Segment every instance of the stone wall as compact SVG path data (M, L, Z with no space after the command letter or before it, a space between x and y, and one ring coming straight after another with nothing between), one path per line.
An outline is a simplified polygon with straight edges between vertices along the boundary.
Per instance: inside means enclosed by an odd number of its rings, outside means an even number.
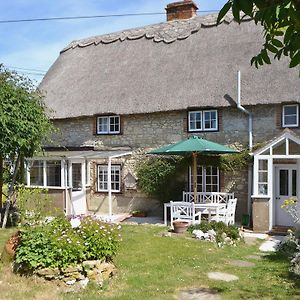
M219 131L215 132L191 133L187 133L187 111L183 111L159 113L132 115L121 116L121 134L117 135L95 135L95 128L96 117L89 117L61 120L55 120L54 124L60 129L60 133L54 136L54 146L70 146L91 145L97 144L107 147L113 147L128 146L134 149L136 148L155 147L178 141L192 134L201 136L210 140L229 145L237 143L246 146L248 145L248 116L233 107L219 109ZM266 142L282 131L281 124L281 105L258 105L246 108L253 113L253 140L254 144ZM292 129L298 134L300 134L300 129Z
M101 150L101 147L128 147L137 152L140 148L145 149L153 148L180 140L192 135L198 135L210 140L223 144L244 147L248 147L248 116L241 112L235 107L219 108L219 132L187 133L187 111L178 111L159 113L132 115L121 116L121 135L95 135L95 128L96 117L88 117L64 120L57 120L53 123L61 130L54 138L55 142L54 146L92 146L97 145ZM281 123L281 105L257 105L246 108L253 113L253 144L265 143L282 132ZM147 210L150 214L161 212L161 205L156 201L148 198L134 188L128 188L123 185L121 194L113 194L113 212L128 212L133 209ZM237 219L240 220L242 214L248 213L247 205L248 201L248 170L240 170L240 172L225 174L224 187L226 191L233 191L238 198ZM95 190L96 182L96 174L95 167L93 167L91 177L91 191L88 196L88 207L90 211L104 212L108 211L106 194L99 193ZM135 158L121 161L122 166L122 182L124 183L128 174L135 180L134 170ZM108 163L104 160L92 162L93 166L99 163ZM300 134L300 128L293 129L296 134Z

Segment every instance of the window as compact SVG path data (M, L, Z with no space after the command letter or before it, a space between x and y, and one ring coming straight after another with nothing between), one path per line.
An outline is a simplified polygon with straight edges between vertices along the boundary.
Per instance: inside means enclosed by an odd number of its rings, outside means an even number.
M61 186L61 162L59 161L47 161L46 164L47 182L47 186Z
M54 187L62 187L62 177L61 179L62 171L62 162L59 160L51 160L47 161L39 160L33 160L28 162L27 179L27 186Z
M98 184L97 182L98 188L96 189L100 192L108 192L108 166L106 165L98 165ZM121 169L119 165L112 165L111 168L111 188L112 192L120 192L121 180L120 173Z
M268 193L268 161L266 160L259 160L258 165L258 194L261 195L267 195Z
M298 127L299 125L299 106L298 104L294 104L292 105L284 105L282 108L282 126L285 127Z
M100 116L102 117L97 117L97 134L119 134L120 132L120 116Z
M218 115L217 110L206 110L202 111L190 111L188 114L188 129L190 132L203 131L211 131L218 130Z
M198 165L197 168L197 191L200 192L219 192L219 171L218 167L210 166L202 166ZM189 168L189 185L190 191L193 191L193 176L191 168Z

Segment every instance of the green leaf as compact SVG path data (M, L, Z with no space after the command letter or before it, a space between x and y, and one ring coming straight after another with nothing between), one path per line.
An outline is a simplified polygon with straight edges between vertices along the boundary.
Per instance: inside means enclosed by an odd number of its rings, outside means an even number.
M278 49L271 44L267 43L266 45L265 43L265 47L268 48L266 49L273 53L276 54L278 51Z
M293 58L291 60L289 67L292 68L300 64L300 50L298 50L297 54L293 56Z
M282 48L283 46L282 42L280 40L276 39L272 39L271 41L273 45L279 48Z
M232 11L235 21L237 21L239 23L241 22L240 17L240 9L236 1L234 3L233 1L232 7Z
M266 49L263 49L261 52L261 56L264 62L268 64L271 64L271 62L267 52Z
M239 4L241 8L241 9L246 15L251 16L252 16L253 4L253 2L249 0L239 0Z
M231 1L228 1L222 8L219 13L218 16L217 20L217 24L219 24L221 20L222 20L227 13L231 7L232 5Z

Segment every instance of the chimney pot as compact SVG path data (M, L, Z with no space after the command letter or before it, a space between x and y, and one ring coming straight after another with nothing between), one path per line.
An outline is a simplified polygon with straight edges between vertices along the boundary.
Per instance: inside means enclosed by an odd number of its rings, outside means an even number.
M197 15L196 10L197 12L198 8L196 4L191 0L183 0L183 1L171 3L167 5L166 9L167 21L189 19Z

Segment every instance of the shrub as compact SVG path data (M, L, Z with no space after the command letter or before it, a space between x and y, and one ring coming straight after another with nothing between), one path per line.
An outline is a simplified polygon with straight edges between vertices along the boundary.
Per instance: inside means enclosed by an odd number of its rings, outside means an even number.
M20 243L16 251L16 255L15 262L28 270L32 270L40 268L53 267L65 268L70 265L74 265L80 263L85 260L94 259L100 259L111 260L116 253L120 239L119 231L120 227L100 221L91 217L85 217L80 220L78 219L77 226L72 226L71 221L63 217L57 217L48 224L27 228L21 232L21 238Z

